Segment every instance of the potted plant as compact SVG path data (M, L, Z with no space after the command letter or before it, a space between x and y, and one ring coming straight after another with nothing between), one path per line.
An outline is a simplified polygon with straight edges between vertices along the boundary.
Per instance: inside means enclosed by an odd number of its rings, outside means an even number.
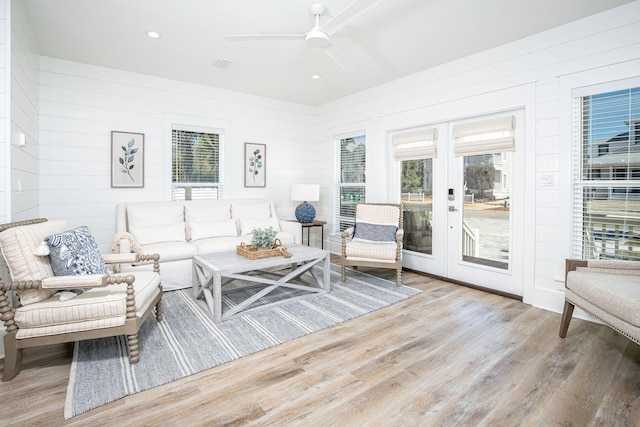
M270 249L274 248L277 231L270 226L269 228L265 228L263 229L257 228L252 231L251 245L258 250Z

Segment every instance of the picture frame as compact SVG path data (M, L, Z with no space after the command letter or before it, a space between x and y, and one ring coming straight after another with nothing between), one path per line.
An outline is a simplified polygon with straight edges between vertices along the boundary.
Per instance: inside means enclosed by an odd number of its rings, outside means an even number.
M245 143L244 162L244 187L266 187L266 170L267 165L266 160L266 144L247 143Z
M116 131L111 131L111 188L144 188L144 133Z

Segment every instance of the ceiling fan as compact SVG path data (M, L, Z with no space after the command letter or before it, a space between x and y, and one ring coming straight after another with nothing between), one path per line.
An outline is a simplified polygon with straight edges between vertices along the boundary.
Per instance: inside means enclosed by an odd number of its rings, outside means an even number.
M224 36L226 40L288 40L297 39L304 40L306 45L311 47L323 49L344 71L350 71L352 66L349 60L331 41L330 36L348 24L359 16L368 11L383 0L356 0L323 24L320 23L321 16L325 15L327 11L326 5L319 3L314 3L309 6L309 11L315 18L315 24L308 32L301 34L291 34L285 33L263 34L228 35Z

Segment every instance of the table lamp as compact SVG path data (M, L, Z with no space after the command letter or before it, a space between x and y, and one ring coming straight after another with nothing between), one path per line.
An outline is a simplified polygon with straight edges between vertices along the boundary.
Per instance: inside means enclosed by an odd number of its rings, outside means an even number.
M297 220L302 223L310 223L314 221L316 213L315 208L308 201L319 201L319 185L315 184L296 184L291 187L291 200L295 201L299 201L303 202L296 207L295 214Z

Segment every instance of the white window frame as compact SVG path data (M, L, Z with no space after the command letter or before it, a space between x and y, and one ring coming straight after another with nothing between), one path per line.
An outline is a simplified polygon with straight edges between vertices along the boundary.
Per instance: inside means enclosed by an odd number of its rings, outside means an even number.
M570 204L570 210L571 214L569 222L570 227L569 252L571 257L589 259L594 259L593 248L587 248L588 253L584 253L583 242L584 225L582 215L584 201L583 196L584 187L600 187L604 186L619 187L640 187L640 180L596 180L582 179L582 134L580 130L582 125L580 111L580 105L583 98L595 95L605 94L622 90L634 89L640 87L640 78L632 78L617 81L572 88L570 94L571 113L570 118L571 151Z
M341 215L341 209L343 202L354 203L359 201L364 202L366 199L366 190L367 158L366 149L367 145L366 140L367 138L365 130L363 130L334 136L335 157L336 161L334 183L334 228L333 232L337 234L341 232L340 227L342 222L347 222L351 217L355 223L355 207L352 216ZM353 138L359 138L364 136L364 141L365 153L364 158L365 164L364 181L355 183L342 183L342 176L341 142L346 139ZM350 187L360 187L364 188L363 194L359 194L359 200L352 200L346 201L342 199L343 189Z
M173 175L171 172L171 189L170 196L171 200L192 200L192 197L187 199L180 198L176 199L177 189L181 188L185 189L189 188L194 189L203 189L206 193L206 189L216 189L216 199L223 199L224 155L224 130L217 128L199 126L187 125L176 123L171 123L171 154L170 159L172 168L173 162L173 131L175 130L199 133L218 135L218 182L187 182L173 183ZM197 197L194 199L214 198L208 197L205 192L204 197Z

